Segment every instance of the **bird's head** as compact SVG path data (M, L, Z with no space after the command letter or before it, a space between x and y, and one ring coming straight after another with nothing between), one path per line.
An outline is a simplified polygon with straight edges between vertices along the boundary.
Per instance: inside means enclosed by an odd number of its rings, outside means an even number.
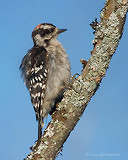
M43 23L38 25L37 25L33 32L32 31L32 36L34 43L34 45L39 46L45 46L43 47L47 46L52 39L56 39L59 34L67 30L68 29L61 29L55 28L57 27L52 24L47 23Z

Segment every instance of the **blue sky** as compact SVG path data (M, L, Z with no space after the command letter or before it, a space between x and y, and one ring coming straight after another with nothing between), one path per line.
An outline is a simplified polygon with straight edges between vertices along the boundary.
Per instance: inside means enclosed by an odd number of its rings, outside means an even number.
M19 66L23 57L32 46L31 32L39 23L48 22L53 24L60 28L66 28L69 30L58 37L61 42L68 53L72 69L72 74L81 72L82 67L80 63L81 58L88 60L93 46L91 42L92 42L94 36L92 33L93 31L89 25L96 17L99 19L100 10L103 8L105 1L92 0L88 1L82 0L66 0L62 1L58 0L27 0L17 1L1 0L0 11L0 29L1 33L0 40L1 47L0 70L1 75L0 82L0 102L1 106L0 117L0 154L1 160L22 160L30 152L29 147L32 146L37 138L37 123L35 119L35 116L28 92L20 76ZM126 23L123 36L121 40L115 55L113 57L106 75L101 84L98 90L91 100L83 115L77 125L64 145L62 155L58 156L57 160L117 160L121 160L128 159L128 129L127 125L128 121L128 71L127 73L128 63L127 61L128 57L128 33L127 31L128 23Z

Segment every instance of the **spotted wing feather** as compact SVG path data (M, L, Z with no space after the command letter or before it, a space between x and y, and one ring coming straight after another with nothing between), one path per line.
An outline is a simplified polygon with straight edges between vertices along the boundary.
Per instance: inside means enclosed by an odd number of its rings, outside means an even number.
M33 47L23 59L22 63L20 67L21 68L23 77L28 89L29 89L32 103L36 114L36 118L38 121L40 117L41 117L43 109L42 110L43 105L43 101L45 96L46 85L47 81L48 65L48 55L47 51L43 48L39 48ZM44 118L43 116L42 119Z

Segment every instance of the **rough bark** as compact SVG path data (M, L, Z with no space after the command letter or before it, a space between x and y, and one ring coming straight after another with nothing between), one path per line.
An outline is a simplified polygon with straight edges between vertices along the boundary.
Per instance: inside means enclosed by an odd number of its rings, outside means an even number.
M122 35L126 16L128 8L128 0L107 0L105 6L102 10L100 17L100 22L96 28L95 35L93 42L94 47L92 53L91 51L91 56L86 66L83 70L80 76L76 78L72 85L75 89L69 89L64 93L64 97L62 101L57 105L57 110L52 115L52 120L49 124L44 133L42 137L41 143L36 150L32 151L27 157L26 160L54 160L60 151L64 143L68 137L70 133L74 128L80 118L92 96L93 96L98 88L99 84L104 76L109 65L111 58L115 51L118 45L120 39Z

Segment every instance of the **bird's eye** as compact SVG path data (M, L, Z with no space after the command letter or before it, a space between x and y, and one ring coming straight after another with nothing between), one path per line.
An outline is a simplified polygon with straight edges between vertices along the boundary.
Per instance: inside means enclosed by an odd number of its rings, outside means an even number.
M54 32L54 28L52 28L51 27L50 32Z
M40 30L39 32L42 37L43 37L48 34L52 32L51 31L47 29L43 30Z
M45 34L49 34L50 32L50 30L46 29L44 30Z

